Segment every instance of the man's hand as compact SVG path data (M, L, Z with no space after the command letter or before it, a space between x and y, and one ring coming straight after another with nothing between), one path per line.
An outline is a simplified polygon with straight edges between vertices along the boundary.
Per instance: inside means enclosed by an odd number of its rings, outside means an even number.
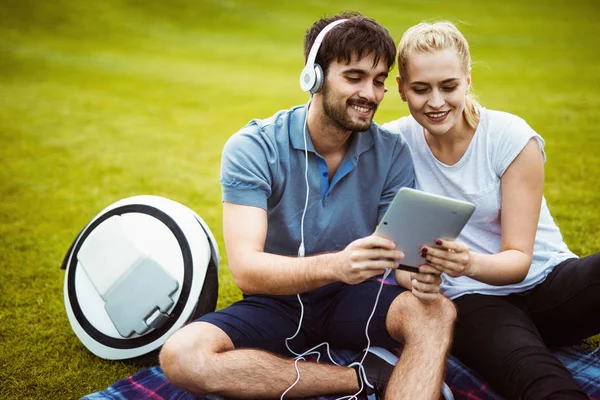
M342 259L342 268L337 271L338 280L348 284L358 284L372 277L383 274L386 268L394 269L405 256L401 251L397 250L394 242L381 236L371 235L370 236L356 240L351 243L339 254Z

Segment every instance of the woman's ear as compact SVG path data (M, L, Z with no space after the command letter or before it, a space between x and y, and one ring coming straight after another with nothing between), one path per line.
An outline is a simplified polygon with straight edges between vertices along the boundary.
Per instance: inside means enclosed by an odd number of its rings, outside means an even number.
M400 76L398 76L397 75L396 80L398 87L398 91L402 100L402 101L406 102L406 97L403 90L402 83Z
M471 85L471 69L470 67L466 76L466 87L467 85L466 93L468 93L470 89Z

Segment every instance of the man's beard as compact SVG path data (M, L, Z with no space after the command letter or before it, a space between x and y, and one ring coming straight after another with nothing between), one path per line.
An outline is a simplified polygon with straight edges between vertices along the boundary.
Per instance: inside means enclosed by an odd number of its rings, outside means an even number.
M348 101L349 104L345 103L341 104L335 101L334 94L328 89L328 85L324 85L323 89L323 109L325 114L334 124L343 129L355 132L361 132L369 129L372 121L372 117L368 118L368 120L364 120L353 121L348 113L347 106L354 104L369 107L373 109L373 116L377 108L377 104L369 101L358 99L352 99Z

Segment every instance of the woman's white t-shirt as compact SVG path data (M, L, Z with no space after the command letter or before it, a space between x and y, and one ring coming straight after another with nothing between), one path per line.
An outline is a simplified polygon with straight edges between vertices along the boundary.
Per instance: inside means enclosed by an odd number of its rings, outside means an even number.
M409 116L383 125L384 128L403 135L409 146L413 158L417 189L471 202L477 206L475 212L457 239L466 244L473 251L486 254L500 253L501 231L500 221L501 205L501 177L511 163L524 148L531 138L536 138L545 160L543 139L522 119L509 113L484 109L481 112L480 121L471 142L462 158L455 165L447 165L436 159L426 142L423 129L413 117ZM441 289L446 296L452 299L471 293L494 295L503 295L527 291L543 281L556 265L567 259L577 257L568 248L548 209L545 198L543 198L534 247L532 264L525 280L521 283L503 286L489 285L464 276L453 278L444 274Z

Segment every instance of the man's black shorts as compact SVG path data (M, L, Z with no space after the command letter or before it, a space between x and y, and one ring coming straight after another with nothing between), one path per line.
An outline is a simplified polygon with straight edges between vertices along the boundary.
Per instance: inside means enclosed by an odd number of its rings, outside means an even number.
M361 350L367 346L367 339L365 333L366 324L375 304L376 297L381 284L380 278L374 278L357 285L349 285L342 283L334 283L300 295L305 310L302 325L298 335L289 344L292 349L298 353L326 341L334 348ZM251 295L224 309L204 315L197 320L211 323L224 331L230 338L236 348L257 348L279 354L293 356L286 348L285 340L297 331L301 310L297 296L273 296ZM371 346L390 348L398 347L400 343L394 340L388 333L385 326L387 312L393 300L406 289L396 285L384 284L377 307L369 326L368 333L371 340Z

